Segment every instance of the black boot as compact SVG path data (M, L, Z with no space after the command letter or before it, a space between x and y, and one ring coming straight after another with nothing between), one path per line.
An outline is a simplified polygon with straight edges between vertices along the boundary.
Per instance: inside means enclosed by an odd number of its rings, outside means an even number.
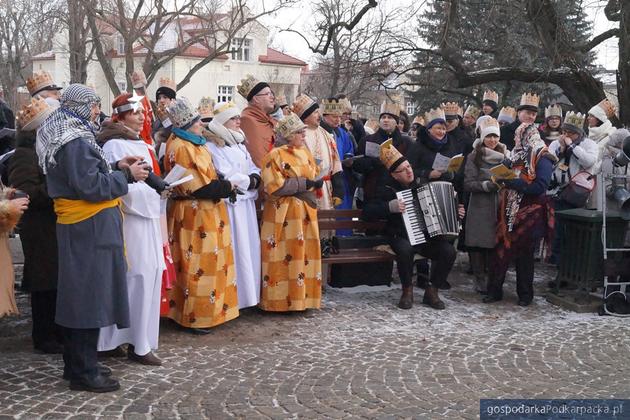
M72 390L100 393L111 392L120 389L120 383L115 379L99 374L92 378L84 377L70 380L69 388Z
M429 306L434 309L441 310L445 309L445 303L439 299L438 288L432 285L430 285L425 289L425 293L423 297L423 304L427 304Z

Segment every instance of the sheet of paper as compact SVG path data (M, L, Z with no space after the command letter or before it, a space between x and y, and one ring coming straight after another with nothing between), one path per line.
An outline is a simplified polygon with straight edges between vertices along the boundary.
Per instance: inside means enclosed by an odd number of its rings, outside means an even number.
M187 171L186 169L181 166L177 164L169 171L169 172L167 176L164 178L164 181L170 184L172 184L186 175Z
M500 164L490 169L490 171L496 179L515 179L517 178L517 174L509 168L506 166L502 164Z
M170 185L166 188L168 189L171 189L177 186L185 183L190 181L194 179L193 175L190 174L186 176L169 184Z
M365 155L371 157L379 158L380 154L380 145L376 143L372 142L366 142L366 146Z
M449 166L450 160L450 158L443 155L439 153L437 153L435 157L434 161L432 165L432 169L435 170L442 172L446 172Z

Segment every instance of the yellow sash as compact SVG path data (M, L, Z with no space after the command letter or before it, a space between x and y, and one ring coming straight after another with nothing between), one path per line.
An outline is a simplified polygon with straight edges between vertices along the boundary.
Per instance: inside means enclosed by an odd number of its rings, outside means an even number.
M57 223L62 224L74 224L85 220L95 215L105 209L115 207L120 205L121 200L118 198L111 200L99 202L90 202L83 200L76 200L60 198L56 198L54 201L54 208L57 215Z

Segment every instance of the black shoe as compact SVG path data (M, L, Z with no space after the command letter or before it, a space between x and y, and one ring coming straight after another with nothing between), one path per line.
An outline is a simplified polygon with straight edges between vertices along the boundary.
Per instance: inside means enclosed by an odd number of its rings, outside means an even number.
M490 295L487 295L483 297L482 302L485 303L492 303L497 302L503 300L501 299L503 298Z
M528 306L530 305L532 301L530 300L519 300L518 303L519 306L524 307Z
M93 378L88 378L74 379L70 381L69 388L72 390L99 393L111 392L120 389L120 383L115 379L108 377L99 374Z
M112 375L112 371L109 367L99 364L97 366L98 374L105 377L109 377ZM69 380L71 379L71 375L64 367L63 379L65 380Z
M63 354L63 350L64 350L62 345L54 341L48 341L50 342L45 342L40 345L34 346L34 347L37 352L41 352L45 354Z
M450 290L452 286L451 285L448 281L444 281L444 282L439 284L437 287L440 290Z

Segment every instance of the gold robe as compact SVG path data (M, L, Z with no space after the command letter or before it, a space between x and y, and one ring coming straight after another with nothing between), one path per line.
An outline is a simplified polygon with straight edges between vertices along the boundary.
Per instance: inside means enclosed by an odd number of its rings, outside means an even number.
M309 308L320 308L322 275L321 270L321 256L316 209L312 208L303 201L293 196L276 196L272 194L281 188L287 178L298 177L314 179L320 171L307 147L295 148L289 145L273 149L264 159L262 166L262 177L265 193L269 195L264 205L261 233L262 261L262 296L260 306L265 311L297 311Z
M197 145L172 135L168 141L165 162L167 173L176 163L187 169L194 179L175 188L176 194L188 198L172 200L168 210L168 224L169 238L177 279L175 286L169 292L169 309L168 317L185 327L198 328L214 327L239 316L236 280L231 239L230 225L226 206L222 199L217 202L212 200L192 198L192 192L218 178L209 151L205 146Z

